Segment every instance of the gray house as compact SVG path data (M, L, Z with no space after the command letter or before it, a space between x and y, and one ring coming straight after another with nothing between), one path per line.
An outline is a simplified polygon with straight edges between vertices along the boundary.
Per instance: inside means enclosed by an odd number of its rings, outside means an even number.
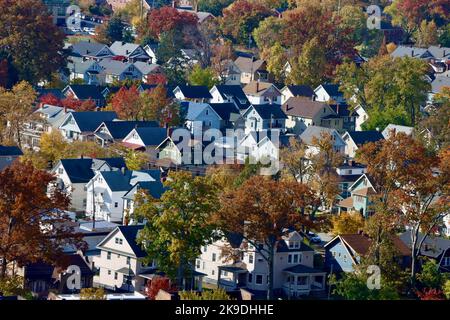
M0 145L0 171L4 169L6 167L12 164L17 158L23 154L19 147L15 146L4 146Z

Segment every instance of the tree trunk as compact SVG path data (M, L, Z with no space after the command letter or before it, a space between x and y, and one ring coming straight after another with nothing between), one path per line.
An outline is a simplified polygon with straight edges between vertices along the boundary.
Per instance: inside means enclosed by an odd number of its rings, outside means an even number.
M411 232L411 286L414 290L416 283L416 271L417 253L417 249L416 249L418 237L419 229L417 225Z
M0 275L0 279L4 279L6 275L7 262L5 257L3 257L2 262Z
M274 246L271 246L269 249L268 262L268 282L267 299L269 300L273 300L274 296L273 294L273 290L274 284L273 285L274 257Z

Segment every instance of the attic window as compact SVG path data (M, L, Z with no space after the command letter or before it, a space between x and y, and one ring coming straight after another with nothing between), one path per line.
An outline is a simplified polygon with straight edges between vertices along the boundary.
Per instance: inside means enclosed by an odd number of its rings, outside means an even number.
M121 245L123 244L123 239L116 237L115 239L115 243Z
M207 108L205 112L206 114L207 116L209 114L209 110Z

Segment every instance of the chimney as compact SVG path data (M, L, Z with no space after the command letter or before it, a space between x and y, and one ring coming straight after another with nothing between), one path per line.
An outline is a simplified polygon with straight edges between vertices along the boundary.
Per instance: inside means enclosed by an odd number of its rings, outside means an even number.
M414 57L414 48L411 52L411 57Z
M339 104L336 104L336 112L339 116Z
M256 93L260 92L259 91L259 80L258 78L256 85Z
M311 98L313 102L314 100L315 102L316 96L314 93Z
M125 175L126 169L127 168L123 167L121 169L122 174Z

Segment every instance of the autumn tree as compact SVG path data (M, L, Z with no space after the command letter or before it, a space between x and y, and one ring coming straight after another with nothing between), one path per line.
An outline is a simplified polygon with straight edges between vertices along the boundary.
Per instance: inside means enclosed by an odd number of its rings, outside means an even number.
M155 39L159 39L162 34L173 31L182 33L184 27L191 26L196 26L198 21L197 16L191 13L182 11L178 11L177 9L170 7L166 6L158 9L151 10L147 17L147 26L149 35Z
M64 32L55 25L54 25L47 8L41 1L35 0L0 0L0 56L4 56L11 64L13 68L9 70L15 72L19 81L22 80L28 81L34 84L41 80L47 80L53 72L58 71L64 64L64 56L62 55L64 44Z
M286 57L285 50L278 41L269 49L263 53L264 57L267 61L267 69L273 76L276 83L280 84L284 83L285 74L284 71L284 67L286 63Z
M233 42L241 44L247 44L252 33L255 28L258 27L259 22L272 14L271 10L269 8L262 4L246 0L237 0L228 7L223 10L223 16L220 20L220 27L224 35L233 40Z
M64 107L71 110L78 111L94 111L98 108L94 100L90 99L84 100L79 100L69 96L69 97L62 99L60 104Z
M2 130L0 138L2 142L7 142L12 143L13 141L17 141L18 145L21 146L21 134L24 128L24 124L34 117L33 112L33 105L36 99L36 93L30 84L24 81L22 81L14 86L10 91L0 87L0 129Z
M234 0L198 0L198 10L204 12L208 12L214 15L214 16L218 16L222 15L222 10L230 5Z
M174 286L171 282L170 278L163 276L156 276L150 281L148 281L146 288L146 293L149 299L151 300L155 300L157 295L161 289L162 290L163 290L170 293L175 292L177 291L176 286Z
M262 51L266 50L270 48L275 45L275 43L280 41L280 35L286 26L284 20L274 16L270 16L260 22L257 28L255 28L252 34L258 48Z
M80 300L106 300L106 294L103 288L82 288L80 291Z
M223 232L230 232L242 235L245 243L253 245L258 253L268 265L268 286L267 299L273 299L274 273L274 256L276 245L288 231L286 228L293 227L300 229L302 225L312 225L308 214L308 210L304 210L305 214L301 214L302 208L308 208L313 201L314 197L313 193L306 185L291 181L276 181L263 176L254 176L242 184L239 188L222 194L220 198L221 208L217 216L217 220ZM230 250L223 250L224 255Z
M53 130L49 133L45 133L41 136L40 143L40 152L47 162L52 161L50 162L54 164L59 160L63 158L66 151L69 145L67 141L63 136L59 130Z
M55 106L59 106L62 105L61 100L59 99L54 95L50 93L44 95L39 98L39 101L41 105L46 104Z
M429 115L423 118L420 122L418 131L420 132L419 137L422 137L425 142L430 145L430 149L435 150L443 150L450 146L450 100L443 104L435 110L430 111Z
M334 235L351 234L355 234L363 230L364 226L364 218L359 213L355 212L350 213L344 212L332 217L332 232Z
M0 235L0 257L2 258L0 278L4 278L6 274L6 269L9 263L14 262L21 266L34 262L41 261L57 264L66 245L74 245L78 248L83 248L83 242L79 236L74 233L73 227L66 223L71 220L66 216L62 214L61 210L66 210L70 202L69 198L57 188L51 188L47 196L47 186L55 181L55 177L47 172L35 169L29 162L17 162L1 171L0 171Z
M132 86L129 88L123 87L112 97L111 104L112 109L116 112L119 118L123 120L136 120L140 119L142 108L142 103L139 92L136 86Z
M220 43L213 44L212 48L211 67L214 72L215 76L222 82L224 82L226 76L230 69L231 62L235 59L235 56L232 44L230 41L224 41Z
M200 293L193 291L183 291L179 292L180 298L180 300L209 300L207 301L216 300L231 300L229 295L227 293L224 288L217 288L219 289L209 290L205 290Z
M388 139L374 143L365 144L357 154L357 160L367 166L367 172L378 194L375 204L378 211L384 214L390 223L398 223L400 227L408 226L411 239L411 281L413 288L415 285L418 257L424 242L434 229L448 213L449 169L448 163L449 153L444 151L438 156L429 153L421 142L403 133L392 133ZM440 174L434 174L435 168L440 168ZM424 236L419 239L419 232Z
M218 210L217 191L213 184L203 177L194 177L188 172L175 172L169 174L168 178L163 185L168 189L157 202L151 196L139 194L136 199L135 215L148 221L137 239L141 244L145 243L145 248L148 254L148 260L156 261L158 268L169 276L171 280L176 280L178 288L192 289L192 272L194 268L193 263L200 253L200 248L212 241L216 228L212 220L212 215Z
M415 42L416 46L420 47L427 48L432 45L437 45L439 40L438 37L438 32L436 24L434 21L428 22L425 20L423 20L415 34Z
M140 118L145 119L150 119L158 121L162 126L173 126L177 125L181 123L180 116L179 105L168 96L166 87L160 85L150 90L145 91L141 94L141 98L143 106L140 114Z
M306 154L307 146L299 139L294 137L290 137L288 146L280 150L280 160L282 164L283 168L283 175L288 176L293 179L302 183L307 183L310 176L311 175L309 161Z

